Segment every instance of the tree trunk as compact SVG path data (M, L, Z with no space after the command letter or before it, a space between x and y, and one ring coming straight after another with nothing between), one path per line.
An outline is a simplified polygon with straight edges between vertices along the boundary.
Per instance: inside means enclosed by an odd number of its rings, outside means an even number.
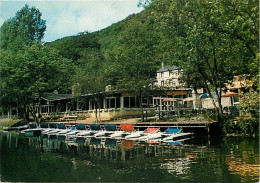
M94 104L95 108L95 112L96 122L98 122L98 118L97 109L97 100L98 100L96 96L95 97L95 103Z
M29 118L29 110L25 104L24 107L24 111L25 117L27 122L29 123L30 119Z
M140 99L139 99L141 110L141 121L144 122L144 112L142 102L143 102L142 99L142 95L140 95Z

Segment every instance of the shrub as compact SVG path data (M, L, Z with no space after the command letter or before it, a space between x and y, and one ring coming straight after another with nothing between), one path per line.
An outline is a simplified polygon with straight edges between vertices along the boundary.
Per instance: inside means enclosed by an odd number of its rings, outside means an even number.
M259 130L259 119L257 118L227 118L222 120L222 131L226 134L234 133L238 135L243 135L243 136L247 135L250 136L258 134Z

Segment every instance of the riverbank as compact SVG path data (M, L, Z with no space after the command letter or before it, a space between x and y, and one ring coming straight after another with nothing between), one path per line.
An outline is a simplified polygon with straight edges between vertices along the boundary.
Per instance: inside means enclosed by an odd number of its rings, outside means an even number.
M3 127L8 127L15 126L20 125L18 124L22 121L19 119L15 119L4 118L0 119L0 130L3 130Z

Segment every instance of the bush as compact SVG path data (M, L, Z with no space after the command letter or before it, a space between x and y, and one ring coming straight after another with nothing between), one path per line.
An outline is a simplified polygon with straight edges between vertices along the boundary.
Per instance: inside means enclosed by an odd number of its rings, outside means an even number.
M84 120L90 117L90 115L88 114L79 114L77 118L79 120Z
M222 130L225 134L229 134L233 133L237 135L241 135L245 136L246 135L250 136L258 134L259 130L259 119L257 118L227 118L222 120Z

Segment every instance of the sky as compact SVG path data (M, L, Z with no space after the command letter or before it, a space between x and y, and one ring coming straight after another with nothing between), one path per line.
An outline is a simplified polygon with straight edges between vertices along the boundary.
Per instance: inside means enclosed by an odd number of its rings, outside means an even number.
M20 10L26 3L31 7L33 6L39 9L42 14L42 19L46 21L47 28L43 40L44 42L48 42L68 36L74 35L80 32L87 31L92 32L100 30L109 26L112 24L124 19L129 15L135 13L139 13L144 9L141 7L137 7L139 0L69 0L65 1L59 0L30 0L26 1L12 0L0 0L0 27L3 23L3 22L15 16L16 12Z

